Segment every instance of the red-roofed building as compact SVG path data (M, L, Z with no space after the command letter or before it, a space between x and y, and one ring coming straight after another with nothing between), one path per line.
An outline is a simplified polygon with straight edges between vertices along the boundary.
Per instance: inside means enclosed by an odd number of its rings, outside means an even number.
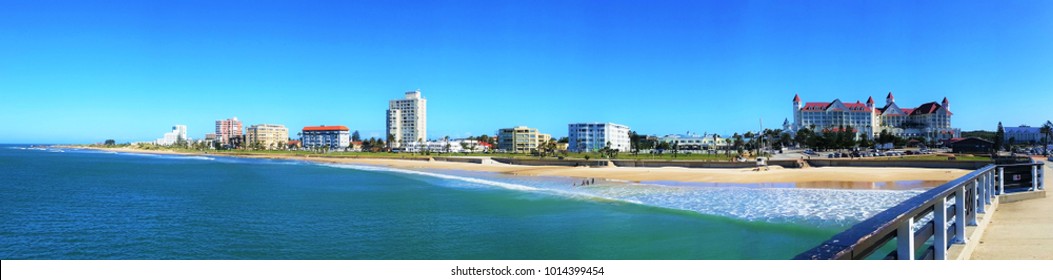
M332 150L344 149L350 146L350 139L349 129L345 126L323 126L308 126L303 128L301 132L301 141L304 148L323 148L327 147Z
M803 102L797 93L793 100L794 122L784 121L784 129L794 132L803 128L814 129L818 131L839 131L840 127L852 127L859 137L873 138L882 131L886 131L898 137L922 137L932 141L945 140L960 136L960 129L951 127L950 120L952 114L949 110L949 100L945 97L940 103L930 102L914 108L900 108L895 102L894 95L890 91L886 97L886 105L880 108L875 106L873 98L869 96L865 104L859 101L852 103L846 103L836 99L830 102Z

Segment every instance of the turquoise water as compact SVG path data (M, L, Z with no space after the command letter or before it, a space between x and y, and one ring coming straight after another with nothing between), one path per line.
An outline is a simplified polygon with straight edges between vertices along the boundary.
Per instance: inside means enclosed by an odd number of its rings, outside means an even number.
M66 149L28 149L24 146L0 146L0 259L787 259L816 245L868 214L912 195L909 191L841 191L758 188L639 184L606 182L587 188L569 186L573 178L539 178L504 176L500 174L427 170L405 171L371 167L322 165L302 162L218 157L141 155ZM849 196L847 202L876 199L881 203L858 209L835 204ZM780 195L800 198L766 202Z

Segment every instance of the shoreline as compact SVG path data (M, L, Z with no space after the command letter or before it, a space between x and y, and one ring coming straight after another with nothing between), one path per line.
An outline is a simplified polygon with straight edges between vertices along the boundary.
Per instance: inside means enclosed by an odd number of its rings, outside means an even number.
M823 167L796 169L786 169L775 166L766 171L755 171L751 168L728 169L667 167L576 167L554 166L525 166L504 164L493 162L484 164L398 159L352 158L328 158L288 155L246 155L220 154L200 152L194 153L126 148L64 147L129 153L183 155L192 156L221 156L247 158L301 160L321 163L358 164L407 169L439 169L490 172L521 176L545 176L583 178L593 178L634 182L667 181L695 183L699 182L712 183L804 183L827 182L858 182L865 183L907 181L950 181L971 172L963 169L900 168L886 167Z

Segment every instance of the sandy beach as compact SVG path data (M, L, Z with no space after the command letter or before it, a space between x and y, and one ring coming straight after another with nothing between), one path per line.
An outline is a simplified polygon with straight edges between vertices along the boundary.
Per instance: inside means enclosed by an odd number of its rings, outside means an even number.
M684 168L678 167L647 168L641 167L592 167L532 166L511 165L492 162L481 164L432 161L389 159L333 158L323 158L296 156L277 156L237 155L237 157L301 160L329 163L374 165L410 169L443 169L494 172L525 176L558 176L621 180L634 182L649 181L707 182L722 183L798 182L882 182L918 180L925 181L949 181L967 174L971 170L957 169L901 168L837 167L790 169L775 167L765 171L755 171L751 168L737 169ZM126 148L105 149L119 152L140 153L202 155L205 153L183 153L168 151L146 150ZM233 156L231 155L206 154L212 156Z

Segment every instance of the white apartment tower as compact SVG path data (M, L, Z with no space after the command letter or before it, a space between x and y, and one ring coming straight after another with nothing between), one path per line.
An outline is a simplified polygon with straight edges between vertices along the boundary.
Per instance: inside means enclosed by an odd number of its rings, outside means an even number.
M568 150L575 152L586 152L597 151L605 147L610 144L609 148L625 152L630 151L630 143L628 135L630 129L628 126L611 123L573 123L568 125L568 135L569 141Z
M392 148L403 148L407 143L427 142L427 127L426 100L421 95L420 90L406 92L404 99L389 100L389 108L387 111L387 121L388 145Z

